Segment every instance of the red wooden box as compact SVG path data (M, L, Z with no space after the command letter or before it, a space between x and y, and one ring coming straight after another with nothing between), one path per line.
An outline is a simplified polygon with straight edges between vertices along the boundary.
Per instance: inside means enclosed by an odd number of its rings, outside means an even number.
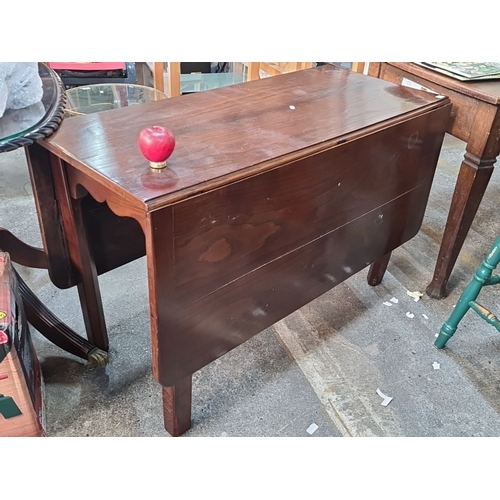
M0 252L0 437L36 437L44 435L43 379L39 362L32 344L29 328L25 318L24 312L18 289L16 276L7 253Z

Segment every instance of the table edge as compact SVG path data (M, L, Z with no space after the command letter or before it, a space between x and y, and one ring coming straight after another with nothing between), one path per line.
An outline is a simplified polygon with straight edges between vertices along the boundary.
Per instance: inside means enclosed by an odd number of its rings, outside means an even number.
M97 184L118 194L142 212L146 214L164 207L218 188L229 183L237 182L277 167L283 164L298 160L341 145L349 141L355 140L361 136L372 134L385 129L397 123L401 123L415 117L424 115L437 109L447 106L452 106L449 97L443 97L417 109L332 139L250 166L236 172L229 173L213 179L184 188L178 191L147 200L142 199L99 172L94 170L88 175L89 167L85 166L76 158L66 151L54 146L49 142L42 141L41 145L80 172L84 177L89 178L89 183L80 184L92 194L90 187Z
M500 95L495 96L478 89L477 85L485 85L489 82L464 82L442 74L431 69L409 62L384 62L380 64L389 65L399 70L407 72L425 80L451 90L496 106L500 106ZM432 74L432 80L428 77ZM500 86L500 79L497 81Z

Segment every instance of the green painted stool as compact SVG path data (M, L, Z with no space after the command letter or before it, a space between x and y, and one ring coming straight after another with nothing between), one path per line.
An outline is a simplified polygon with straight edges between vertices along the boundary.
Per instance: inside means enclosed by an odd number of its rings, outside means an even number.
M470 308L476 312L480 317L500 331L500 322L496 316L483 306L477 303L476 300L483 286L500 284L500 276L492 276L492 273L500 262L500 238L499 236L490 249L486 257L479 268L478 268L472 281L463 292L450 317L444 324L434 344L439 349L443 348L447 342L453 335L457 329L459 323Z

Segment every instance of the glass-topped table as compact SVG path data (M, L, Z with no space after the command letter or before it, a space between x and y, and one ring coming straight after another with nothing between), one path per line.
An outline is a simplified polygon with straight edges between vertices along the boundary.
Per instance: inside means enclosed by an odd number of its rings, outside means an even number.
M230 72L228 73L203 73L181 74L180 81L181 94L186 94L210 90L235 84L246 82L246 75L242 73Z
M94 84L72 88L67 91L66 117L90 114L159 100L166 99L166 94L151 87L133 84ZM245 81L245 75L241 73L195 73L181 75L181 93L186 94L210 90L243 82Z
M55 72L40 62L39 71L43 86L43 96L40 102L21 110L7 110L0 119L0 153L12 151L25 146L40 221L46 221L42 226L42 238L45 245L59 239L61 249L66 243L61 240L60 217L54 212L55 208L45 203L40 203L38 190L42 188L49 191L54 189L46 180L44 186L36 183L41 169L48 170L51 165L47 162L41 162L30 157L30 148L41 148L35 142L49 136L57 130L63 119L66 102L66 95L60 79ZM72 330L46 308L16 272L20 292L28 321L49 340L63 349L77 356L88 360L90 366L103 366L107 361L107 354ZM49 255L46 248L36 248L23 242L7 229L0 227L0 249L9 253L12 261L25 267L48 269L51 276L61 274L60 267L61 255Z
M165 99L168 98L164 93L150 87L131 84L94 84L70 89L66 91L67 96L66 115L71 116L84 115L129 106Z
M0 153L10 151L28 145L53 133L59 126L63 118L64 105L66 100L64 91L60 83L56 80L57 76L45 65L39 63L39 73L41 77L43 86L43 96L41 101L23 109L16 110L8 109L0 119Z

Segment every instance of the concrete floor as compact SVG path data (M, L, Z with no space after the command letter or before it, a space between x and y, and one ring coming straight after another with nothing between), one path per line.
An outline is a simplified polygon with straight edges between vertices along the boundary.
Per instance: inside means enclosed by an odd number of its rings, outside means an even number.
M406 291L423 291L430 280L465 144L447 135L422 228L416 237L394 252L382 285L373 288L366 285L366 269L195 374L193 392L193 427L183 436L286 436L323 437L346 436L500 436L500 338L495 330L470 312L445 350L439 351L432 346L437 332L499 231L495 211L500 192L500 179L495 172L453 273L448 298L438 301L424 296L416 303ZM55 347L33 330L34 342L42 364L46 387L46 432L48 436L170 436L163 428L160 387L151 377L148 303L145 258L99 277L111 344L110 363L104 370L86 371L81 361ZM35 206L23 151L0 154L0 227L15 228L15 234L31 245L41 245ZM76 290L59 290L52 285L46 272L15 266L26 281L51 310L79 333L84 331ZM490 287L481 294L481 302L495 310L500 292L500 287ZM393 398L388 406L382 406L377 390ZM390 307L383 304L394 297L399 301ZM313 424L318 428L311 434L306 431ZM433 369L433 362L440 363L440 369Z

